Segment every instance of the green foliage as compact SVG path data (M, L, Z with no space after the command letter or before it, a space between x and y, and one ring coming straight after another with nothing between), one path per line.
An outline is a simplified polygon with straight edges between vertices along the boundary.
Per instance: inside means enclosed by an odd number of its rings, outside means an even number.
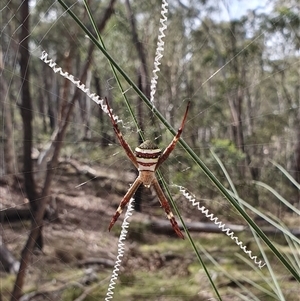
M232 141L228 139L213 139L211 143L212 143L212 148L218 155L222 161L229 165L236 166L238 165L241 160L245 159L245 153L238 149L236 147Z

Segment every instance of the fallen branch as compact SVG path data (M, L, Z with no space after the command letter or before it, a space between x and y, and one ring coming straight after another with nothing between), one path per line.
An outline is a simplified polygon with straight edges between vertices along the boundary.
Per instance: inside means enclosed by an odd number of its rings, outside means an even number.
M112 181L122 181L126 183L130 183L134 181L136 176L135 173L131 172L123 172L119 170L117 171L110 169L102 168L98 166L94 168L91 167L87 165L81 163L74 159L70 159L64 160L60 159L59 161L59 165L69 165L74 168L77 174L84 175L88 178L97 180L108 179Z
M1 210L0 211L0 218L1 222L11 222L23 220L30 220L31 218L31 213L29 208L9 208Z
M102 266L110 268L114 266L114 261L109 259L103 258L89 258L87 259L81 260L78 262L78 266L80 267L92 265L102 265Z
M185 224L190 232L207 233L222 233L222 230L218 226L213 223L193 222L186 222ZM156 233L170 235L174 235L173 230L168 220L156 220L154 221L150 221L142 222L150 231ZM230 224L226 224L226 227L230 228L233 232L237 233L245 231L250 231L249 226ZM266 234L283 234L281 231L274 227L270 226L262 227L261 226L261 230ZM295 237L300 237L300 229L294 228L296 229L289 229L290 234L291 232ZM181 230L183 228L180 226Z

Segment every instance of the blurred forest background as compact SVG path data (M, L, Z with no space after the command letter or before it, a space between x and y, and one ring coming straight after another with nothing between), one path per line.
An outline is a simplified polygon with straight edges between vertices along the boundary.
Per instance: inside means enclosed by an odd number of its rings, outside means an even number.
M115 258L111 253L116 247L120 221L114 234L107 232L108 223L122 197L136 176L136 172L119 144L107 115L83 93L71 83L54 72L39 58L43 50L62 68L80 80L101 97L107 97L114 113L124 121L118 126L133 149L142 142L114 78L107 60L57 1L18 1L12 0L1 4L0 92L1 98L0 180L2 265L5 272L1 272L0 288L3 300L19 300L24 292L43 291L42 299L23 299L33 300L102 300L111 266L106 262ZM188 99L192 103L182 137L225 186L229 187L226 177L210 151L215 153L223 163L240 196L248 203L275 220L279 219L292 229L299 227L299 216L270 192L271 188L299 210L300 190L272 162L279 164L299 183L300 179L300 9L298 0L272 0L252 10L243 10L244 14L230 15L233 7L241 10L246 1L175 1L169 2L165 47L154 105L176 130L180 124ZM88 2L108 52L148 97L157 41L161 5L160 1L105 0ZM136 276L133 271L141 266L146 271L153 270L153 279L148 274L151 291L148 300L206 300L212 296L209 287L199 289L196 280L191 284L190 291L181 291L176 295L166 289L165 294L156 295L155 277L174 276L191 278L197 268L184 256L189 246L168 235L157 235L160 243L169 242L156 248L143 246L157 243L156 234L144 228L144 222L153 216L163 219L165 213L160 209L155 195L142 188L137 192L135 206L137 224L130 239L131 248L126 262L128 269L121 285L135 287ZM187 187L221 220L235 224L246 224L220 193L178 145L161 169L166 181ZM155 117L126 82L120 78L141 130L163 149L172 139L172 135ZM102 288L94 294L78 285L66 286L71 282L88 276L82 268L91 257L104 257L108 261L92 264L108 268L105 272L96 270L96 283ZM239 267L238 259L230 257L239 250L230 240L216 235L195 233L211 253L220 251L218 244L230 245L227 255L215 254L214 258L231 258L230 269ZM170 188L184 218L191 222L208 221L193 209L175 189ZM90 30L94 32L83 3L69 0L65 3ZM297 300L295 288L276 262L280 274L287 282L281 281L286 300ZM224 300L241 300L229 288L233 280L225 281L223 277L219 284L225 290ZM139 300L145 298L138 283L139 294L129 291L118 300ZM256 298L243 300L284 300L268 294L256 288L259 292ZM169 251L180 258L167 264L167 257L155 257ZM266 223L252 212L251 216L259 222ZM159 260L167 265L168 270L156 264ZM241 234L249 244L255 248L245 234ZM129 258L143 258L134 264ZM20 265L25 268L15 277ZM167 274L158 276L160 270ZM176 290L176 282L170 287Z

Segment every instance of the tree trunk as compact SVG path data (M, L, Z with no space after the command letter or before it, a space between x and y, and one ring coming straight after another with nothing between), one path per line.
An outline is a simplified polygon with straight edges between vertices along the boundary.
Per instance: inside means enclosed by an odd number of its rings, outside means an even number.
M29 236L21 255L20 266L11 296L11 301L18 301L22 294L22 290L24 283L26 271L37 239L40 235L43 224L43 219L47 203L47 199L50 193L50 188L58 162L59 155L70 118L74 108L75 101L78 97L80 90L76 89L73 97L71 101L62 105L61 116L61 121L55 137L52 142L53 144L53 154L48 167L43 189L39 201L39 205L37 209L34 213L34 224L32 223ZM83 69L80 79L81 82L85 82L88 69L92 60L92 55L94 48L94 44L91 44L87 54L86 63ZM103 30L105 25L112 13L115 0L111 0L111 1L105 13L103 18L99 24L99 31ZM22 9L22 17L21 21L26 20L22 23L27 31L28 25L25 21L28 22L28 0L25 0L22 4L25 8ZM68 88L69 82L66 78L64 92L65 98L63 99L68 99ZM29 59L28 47L22 47L26 49L27 59ZM21 41L26 41L25 37L29 37L26 34ZM27 84L27 92L29 95L29 88ZM67 62L70 64L71 56ZM33 115L29 115L30 121ZM30 81L23 80L28 84ZM32 182L34 185L33 176L32 178ZM76 48L72 47L70 48L73 50ZM27 105L31 105L31 101ZM31 113L31 109L27 111ZM32 142L32 138L28 141ZM68 73L70 68L67 68Z
M20 37L20 70L22 82L22 102L20 106L22 120L23 122L23 164L24 180L27 197L28 197L33 217L37 214L39 207L39 202L36 202L37 198L35 183L33 176L33 162L31 157L32 143L33 139L32 122L33 117L32 112L32 103L29 86L30 81L29 54L29 21L30 17L29 12L29 0L24 0L21 5L20 9L21 13L20 23L22 23ZM34 228L36 232L35 238L30 240L30 248L27 249L23 248L20 268L18 273L13 292L11 297L11 301L18 301L21 295L21 288L23 287L25 275L24 262L26 267L29 261L29 252L33 251L35 245L42 247L41 233L40 228L34 225L35 219L32 217L32 228ZM28 256L24 256L27 252Z
M81 95L79 99L79 103L80 111L79 113L80 117L80 122L78 122L78 126L80 127L79 131L83 131L83 140L90 140L91 138L90 122L91 114L91 103L89 97L86 95ZM90 89L91 85L92 74L91 70L88 70L87 79L85 84L86 88Z
M243 84L245 81L245 74L246 74L244 65L239 66L239 59L234 59L231 63L232 75L235 79L235 83L233 85L233 92L228 98L232 119L232 133L233 139L237 148L243 152L245 152L244 145L244 140L242 120L242 104L244 100L244 93ZM238 52L236 42L237 42L235 34L236 30L236 26L234 20L231 23L231 30L232 34L230 34L231 43L231 47L232 47L229 51L231 56L234 57Z
M107 133L107 126L106 128L107 123L104 122L104 113L102 109L100 107L99 110L99 118L101 137L101 146L106 147L108 146L108 141L110 140L110 136ZM94 83L97 96L98 95L102 95L101 82L99 77L98 76L94 76Z
M3 113L4 123L3 127L4 143L4 154L3 166L5 178L4 180L8 185L12 185L14 181L14 176L17 172L16 167L14 148L13 131L13 125L11 109L11 105L9 100L7 84L5 78L2 78L0 82L0 95L6 96L1 103L3 107Z
M23 168L25 188L27 197L28 197L33 217L38 210L39 202L37 202L37 198L36 187L34 179L33 162L31 157L33 137L32 121L33 117L32 101L29 84L30 82L30 69L29 65L30 61L29 48L29 21L30 17L29 12L29 0L22 1L21 10L21 19L20 48L20 70L22 82L22 87L21 91L22 97L22 102L20 105L21 115L23 123ZM41 232L37 238L35 246L41 249L43 246L43 242ZM34 217L31 222L34 223Z

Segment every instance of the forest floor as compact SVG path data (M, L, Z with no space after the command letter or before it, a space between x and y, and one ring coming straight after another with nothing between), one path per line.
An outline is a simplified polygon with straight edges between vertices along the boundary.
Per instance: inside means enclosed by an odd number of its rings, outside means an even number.
M83 180L77 176L63 173L58 176L52 186L50 203L56 206L56 213L45 220L44 231L44 251L32 254L31 263L26 276L24 292L28 300L68 301L73 300L79 301L104 300L116 258L120 227L124 214L118 220L111 232L107 230L109 223L122 196L100 188L93 181L76 188ZM188 239L182 240L174 236L156 234L141 226L141 221L164 218L164 213L157 203L153 206L143 201L142 213L134 212L132 217L125 249L113 300L158 300L165 301L184 300L188 301L201 300L217 300L203 269L197 259ZM275 300L250 285L249 278L257 284L269 289L263 279L238 256L245 257L242 251L224 234L192 233L196 245L201 244L216 261L214 265L202 254L204 261L220 291L223 300L241 300L238 293L248 296L252 293L260 295L260 300ZM30 225L29 220L20 220L12 223L3 223L1 234L4 242L17 259L26 241ZM15 206L19 208L27 206L25 194L21 186L14 190L8 187L0 186L0 202L5 208ZM293 301L299 287L291 278L286 277L287 272L274 257L274 268L281 276L280 282L288 300ZM9 300L15 276L1 271L0 289L3 301ZM254 243L247 233L240 233L239 237L254 253L260 256ZM190 220L199 220L198 212L188 216ZM246 287L239 288L236 280Z

